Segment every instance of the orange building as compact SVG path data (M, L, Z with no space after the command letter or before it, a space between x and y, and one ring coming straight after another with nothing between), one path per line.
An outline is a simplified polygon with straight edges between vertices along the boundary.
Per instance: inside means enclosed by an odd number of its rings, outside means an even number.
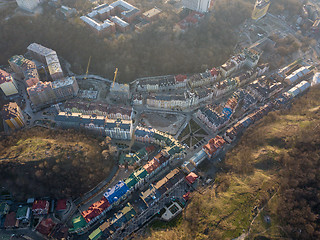
M18 129L24 126L25 124L25 120L23 116L22 112L19 106L15 102L11 102L3 106L3 108L1 112L2 115L4 120L11 129Z

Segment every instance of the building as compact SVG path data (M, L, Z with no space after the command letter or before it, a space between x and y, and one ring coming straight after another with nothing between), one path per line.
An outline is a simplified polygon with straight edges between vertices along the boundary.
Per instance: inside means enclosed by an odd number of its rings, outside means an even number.
M211 2L213 2L213 0L183 0L182 3L182 5L186 8L199 12L208 12L211 6Z
M16 0L17 3L19 7L27 11L32 12L33 12L36 7L41 3L41 0Z
M270 0L256 0L256 1L252 14L252 19L254 20L258 20L265 16L267 12L270 5Z
M111 119L106 119L105 127L105 131L106 135L112 138L116 139L131 140L132 137L132 133L133 129L132 122L131 120Z
M32 212L34 216L37 216L44 215L48 214L49 210L49 202L45 200L36 200L33 204L32 208Z
M33 43L29 45L27 49L32 58L37 60L42 63L47 65L51 78L54 80L62 79L64 76L63 77L63 72L57 54L54 50L47 48L41 45L36 43Z
M34 85L39 82L39 75L38 73L36 64L32 61L23 57L24 56L19 55L15 55L9 59L9 64L16 74L17 77L24 78L24 80L26 87L30 87Z
M97 220L101 214L109 210L110 204L106 198L102 196L101 200L98 201L92 204L88 209L88 210L82 212L81 214L86 221L87 223Z
M31 87L27 88L27 91L31 101L36 109L39 109L64 100L75 97L78 93L79 89L77 81L74 77L70 77L63 80L59 80L52 82L39 82L35 85Z
M13 78L10 74L5 71L0 69L0 87L3 92L7 97L10 96L17 94L18 94L18 89L14 79Z
M90 234L88 238L90 239L88 240L96 240L100 238L103 234L100 228L95 229L91 234Z
M294 83L309 73L310 71L309 69L305 67L302 67L298 69L293 72L285 78L285 82L288 84L290 84Z
M27 206L19 206L16 213L16 219L20 221L18 222L29 223L31 216L31 209Z
M130 89L128 84L120 84L116 82L110 86L110 94L112 98L117 99L122 99L126 100L130 98Z
M219 152L223 147L225 143L226 143L224 139L218 135L216 137L209 140L208 144L206 144L203 148L203 149L206 153L209 158L211 158L217 154L219 153Z
M16 219L16 213L14 212L10 212L12 213L7 214L4 222L4 228L6 229L10 229L14 228L17 224L18 223Z
M55 226L56 225L51 218L46 218L48 219L42 219L42 220L36 228L36 232L37 231L41 234L47 236L49 235Z
M227 77L231 75L231 74L245 66L252 68L256 66L257 65L261 55L261 52L259 52L251 48L249 49L246 48L242 50L242 52L234 56L233 56L225 63L220 67L222 77Z
M150 10L143 13L142 16L142 17L148 21L152 21L158 19L160 14L161 14L162 10L156 7L155 7L151 9Z
M180 31L185 32L189 27L193 26L197 26L201 20L202 19L203 19L205 15L202 13L195 11L193 11L186 17L177 23L176 26L177 30L182 30ZM185 0L188 1L190 0Z
M11 102L3 106L3 108L1 112L3 118L7 125L12 129L18 129L24 126L25 124L25 120L22 112L19 106L14 102Z
M108 189L104 194L104 196L108 201L111 204L118 202L118 201L126 196L126 194L129 190L128 186L122 181L119 181L116 185L111 188Z
M88 25L89 25L92 30L99 35L105 33L113 33L118 29L121 31L125 31L129 29L129 24L140 14L140 10L132 5L122 0L117 0L119 1L114 2L109 5L107 4L103 4L93 9L94 10L85 16L79 18Z

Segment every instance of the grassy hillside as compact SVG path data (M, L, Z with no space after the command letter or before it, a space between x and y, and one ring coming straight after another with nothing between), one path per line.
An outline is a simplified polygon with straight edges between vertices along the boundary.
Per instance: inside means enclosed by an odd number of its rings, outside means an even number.
M0 143L0 184L4 186L17 197L22 199L28 196L45 196L49 195L57 197L76 197L93 187L102 180L107 177L114 163L110 154L112 150L108 143L101 144L98 140L80 133L73 131L56 131L40 128L31 128L33 129L23 130L18 132L14 135L3 139Z
M320 127L320 88L314 88L295 102L291 109L271 113L252 127L244 134L236 147L227 154L225 161L221 166L225 171L219 173L213 186L203 190L203 194L195 193L191 202L183 213L180 221L176 221L175 225L164 225L163 229L149 229L147 235L142 238L150 240L161 239L233 239L243 234L248 239L281 239L319 239L319 203L320 185L319 181Z

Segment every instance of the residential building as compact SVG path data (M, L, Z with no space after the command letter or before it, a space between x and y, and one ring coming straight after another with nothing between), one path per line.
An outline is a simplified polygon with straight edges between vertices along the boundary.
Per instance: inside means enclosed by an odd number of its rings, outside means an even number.
M32 12L34 11L37 6L41 3L41 0L16 0L17 3L19 7L27 11Z
M18 94L18 89L14 79L13 78L10 74L5 71L0 69L0 87L4 94L8 97L13 95Z
M226 143L224 139L218 135L216 137L209 140L208 144L206 144L203 148L203 149L206 153L209 158L211 158L219 153L219 152L223 147L225 143Z
M71 98L75 97L78 93L79 89L77 81L74 77L70 77L63 80L59 80L52 82L39 82L35 85L31 87L27 88L27 91L31 101L34 105L36 109L40 109L49 105Z
M67 200L65 199L59 199L57 202L56 209L54 210L59 211L65 211L67 208Z
M161 76L151 77L141 78L136 80L137 91L144 91L153 92L160 91L173 90L180 87L185 87L185 84L181 84L181 82L177 80L174 76L170 75L164 75L166 76Z
M41 234L45 236L48 236L52 231L56 225L51 218L47 218L47 219L44 218L38 225L36 228L36 232L37 231Z
M14 129L18 129L24 126L25 124L25 120L22 112L19 106L15 102L11 102L5 105L4 105L2 110L1 113L4 120L9 127L14 130Z
M32 58L37 60L42 63L47 65L49 70L50 75L54 81L55 80L61 79L65 76L63 76L63 72L57 54L54 50L47 48L41 45L36 43L33 43L28 46L28 52L31 56Z
M107 199L110 204L113 204L117 202L121 199L126 197L127 193L129 190L128 186L122 181L119 181L116 185L111 188L110 188L104 193L104 197Z
M19 222L25 223L29 223L31 216L31 209L27 206L19 206L16 213L16 219L20 221Z
M254 20L258 20L265 16L267 12L270 5L270 0L256 0L256 1L252 14L252 19Z
M110 94L112 98L118 99L122 99L126 100L130 98L130 89L128 84L120 84L116 82L113 84L111 84L110 89Z
M136 17L140 15L140 10L132 5L122 0L117 0L119 1L114 2L109 5L107 4L103 4L93 9L94 10L85 16L79 18L92 28L97 34L112 33L116 31L116 26L121 31L125 31L128 29L129 25Z
M10 212L10 213L6 215L4 223L4 228L7 229L11 229L15 227L17 225L16 214L15 212Z
M45 200L36 200L33 204L32 208L32 212L34 216L37 216L44 215L48 214L49 210L49 202Z
M88 209L88 210L82 212L81 214L86 221L88 223L92 221L94 221L101 217L98 216L104 213L110 209L110 205L111 205L105 197L102 197L101 200L98 201L92 204Z
M183 0L182 3L182 5L186 8L199 12L208 12L211 6L211 1L214 1L212 0Z
M245 48L242 52L234 56L233 56L225 63L220 67L221 73L223 77L227 77L231 75L231 74L245 66L252 68L256 66L257 65L261 55L261 54L262 53L257 51L252 48L249 49Z
M148 21L153 21L159 18L160 13L161 15L162 10L156 7L153 8L147 11L142 14L142 17Z
M320 73L318 72L316 72L313 77L313 79L311 85L314 86L320 84Z
M133 127L132 124L132 120L111 119L110 119L106 119L105 126L105 131L106 135L114 139L131 140L132 136Z
M17 77L24 78L24 80L26 87L30 87L34 85L39 82L39 77L36 64L32 61L23 57L24 56L19 55L15 55L9 59L9 64L16 74Z
M180 30L183 32L185 32L189 27L193 26L197 26L204 17L205 15L202 13L195 11L193 11L186 17L176 24L175 29ZM196 0L185 0L188 1L198 1Z

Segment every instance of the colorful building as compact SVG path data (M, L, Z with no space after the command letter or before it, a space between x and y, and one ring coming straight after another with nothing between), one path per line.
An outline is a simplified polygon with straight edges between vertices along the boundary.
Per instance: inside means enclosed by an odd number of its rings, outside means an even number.
M3 108L1 112L3 118L7 125L12 129L18 129L24 126L25 124L25 120L21 110L19 106L15 102L11 102L3 106Z

